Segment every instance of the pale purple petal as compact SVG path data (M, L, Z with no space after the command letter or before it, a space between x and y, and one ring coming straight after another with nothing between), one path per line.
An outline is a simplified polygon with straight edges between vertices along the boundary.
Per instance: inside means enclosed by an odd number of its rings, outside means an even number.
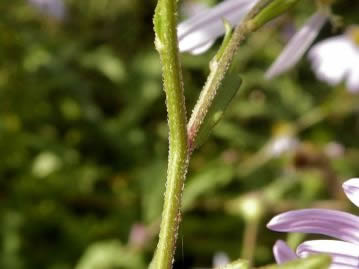
M359 243L359 217L355 216L351 214L335 210L321 209L305 209L301 210L290 211L276 216L267 224L267 227L272 230L282 232L295 232L308 233L321 234L329 236L353 243Z
M201 54L205 52L214 44L215 40L211 40L206 43L202 44L201 45L196 47L191 50L191 54L196 55L197 55Z
M313 42L317 36L319 32L329 17L323 12L319 11L315 13L291 39L287 45L283 50L280 55L272 65L266 73L265 76L267 79L271 79L276 76L288 70L294 66L302 57L309 47Z
M273 251L275 259L278 264L281 264L292 260L297 259L297 257L295 253L293 251L284 241L280 240L277 240L273 247Z
M222 268L231 262L228 256L225 252L217 252L213 257L213 267L216 268Z
M179 24L177 30L179 45L179 50L182 52L192 52L197 49L197 54L199 48L203 48L218 37L224 34L225 30L223 22L224 18L233 25L237 25L254 5L259 0L227 0L206 11L203 11L196 15Z
M282 154L295 149L298 145L299 144L297 139L296 138L289 135L282 135L273 139L273 140L269 145L267 150L270 155L275 156L279 156Z
M202 13L203 12L208 11L209 8L208 5L202 3L191 1L186 1L182 4L181 11L186 17L191 17Z
M347 81L346 85L349 91L353 93L358 93L359 91L359 45L357 39L357 38L359 31L359 27L357 26L350 26L347 35L350 39L352 44L353 52L351 64L351 69L349 72L347 77Z
M300 257L304 258L309 256L309 255L322 253L332 256L332 264L331 268L339 268L359 268L359 246L351 243L341 241L333 240L315 240L311 241L307 241L298 246L296 253Z
M353 93L358 93L359 91L359 51L356 58L356 63L352 68L348 75L347 81L346 85L349 91Z
M356 67L359 63L359 53L357 49L354 45L352 41L345 35L329 38L316 44L310 51L308 55L312 63L312 67L315 73L319 79L326 82L331 85L336 85L348 77L352 69ZM354 84L355 85L355 80L353 80Z
M66 9L63 0L28 0L30 4L31 4L37 8L44 13L51 16L55 17L60 20L64 18L66 14Z
M349 180L348 180L342 184L345 193L349 199L352 203L359 207L359 178L353 178Z

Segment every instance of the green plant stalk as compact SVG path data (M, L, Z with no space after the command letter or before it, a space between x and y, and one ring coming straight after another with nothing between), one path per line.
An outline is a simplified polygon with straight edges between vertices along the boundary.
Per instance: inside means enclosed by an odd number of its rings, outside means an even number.
M262 26L270 16L265 15L263 20L254 20L259 13L267 7L270 3L278 1L290 1L288 0L261 0L248 14L241 25L236 28L232 37L221 54L220 58L211 63L211 71L203 91L202 91L187 128L186 123L186 113L181 69L179 59L178 45L176 26L176 18L177 0L159 0L156 9L154 19L154 25L156 37L155 42L156 47L161 57L163 72L164 89L166 94L166 98L169 132L169 152L167 177L164 204L158 245L153 259L150 266L151 269L170 269L172 266L179 224L181 218L181 214L180 210L184 183L187 171L190 153L193 149L195 138L200 127L225 76L229 68L233 58L241 42L252 32Z
M169 150L168 165L166 187L158 245L153 259L149 268L167 269L171 268L175 249L176 241L181 214L180 210L183 187L188 165L188 155L186 124L186 115L181 68L178 55L178 45L176 27L176 0L159 0L156 9L154 19L154 25L156 36L155 45L161 57L164 88L166 96L169 132Z
M245 227L243 243L242 245L243 247L241 255L241 259L249 261L250 266L252 264L256 246L257 242L258 229L259 223L259 219L255 218L254 219L246 220Z

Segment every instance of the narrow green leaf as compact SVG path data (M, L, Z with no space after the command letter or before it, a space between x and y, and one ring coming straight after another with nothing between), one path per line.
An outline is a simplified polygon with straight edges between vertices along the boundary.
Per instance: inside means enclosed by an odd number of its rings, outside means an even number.
M269 4L254 17L250 22L254 24L251 26L255 28L253 29L257 29L262 26L266 23L285 12L294 6L300 0L275 0Z
M125 246L120 242L116 240L106 240L91 244L80 259L78 263L75 267L75 269L90 269L111 268L115 268L138 269L145 268L145 266L142 255L135 251L130 249Z
M211 132L215 125L219 122L223 115L226 109L238 91L241 85L242 81L241 76L235 71L233 71L228 73L222 84L221 89L218 90L216 97L215 97L211 106L208 111L204 120L198 132L195 143L195 147L197 148L202 145L209 136Z
M222 83L224 83L220 87L211 107L210 107L202 124L198 132L195 143L195 148L197 148L205 142L214 126L219 122L223 115L226 109L237 92L241 86L242 80L237 71L237 65L233 63L233 67L232 67ZM218 63L223 55L224 52L227 47L232 36L233 30L231 25L228 21L224 20L223 21L225 29L225 35L221 45L218 51L209 64L210 70L213 71L217 68Z
M260 268L263 269L314 269L328 269L330 265L331 261L330 257L326 255L314 255L304 259L299 259L286 263L279 265L272 265Z

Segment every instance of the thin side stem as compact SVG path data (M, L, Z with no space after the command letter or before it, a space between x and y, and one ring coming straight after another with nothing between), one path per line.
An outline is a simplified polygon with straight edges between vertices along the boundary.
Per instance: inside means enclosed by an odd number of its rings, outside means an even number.
M178 55L176 27L176 0L159 0L154 19L156 38L155 44L162 61L164 89L166 94L166 101L168 117L169 135L169 154L166 187L159 240L154 258L149 268L163 269L167 269L171 268L174 254L179 223L181 218L181 214L180 210L183 187L188 165L188 155L186 124L186 115L181 68Z
M247 220L245 225L244 237L242 247L243 247L242 252L241 259L248 261L249 261L249 264L252 264L254 255L255 253L255 249L257 241L257 237L258 231L259 222L258 218L253 220Z
M193 111L187 127L188 139L188 143L191 152L193 150L197 134L215 97L218 89L220 86L230 66L234 56L240 45L248 36L252 32L256 29L256 25L252 24L252 19L264 8L274 0L261 0L248 14L241 24L238 25L235 29L231 39L225 48L221 57L216 61L211 63L211 70L204 87L202 90L196 105Z

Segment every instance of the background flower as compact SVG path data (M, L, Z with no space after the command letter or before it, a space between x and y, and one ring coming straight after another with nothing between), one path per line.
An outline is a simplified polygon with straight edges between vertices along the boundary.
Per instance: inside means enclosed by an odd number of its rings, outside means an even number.
M61 20L65 17L66 13L66 9L63 0L28 0L30 4L31 4L37 8L42 12L46 14L54 17Z
M290 69L299 61L315 39L318 35L321 29L324 25L328 18L328 13L324 11L319 10L306 22L290 40L286 46L278 57L268 70L265 75L267 79L271 79Z
M320 80L324 81L333 86L338 84L343 81L345 81L347 89L351 92L359 92L359 45L356 38L359 32L357 27L354 27L345 34L340 36L329 38L318 43L309 51L309 57L312 62L312 67L315 73Z
M249 10L254 6L257 0L226 0L213 7L199 13L182 22L178 26L178 30L179 50L182 52L189 52L193 54L199 54L208 50L213 44L216 38L224 34L225 30L223 22L224 18L233 25L239 24Z

